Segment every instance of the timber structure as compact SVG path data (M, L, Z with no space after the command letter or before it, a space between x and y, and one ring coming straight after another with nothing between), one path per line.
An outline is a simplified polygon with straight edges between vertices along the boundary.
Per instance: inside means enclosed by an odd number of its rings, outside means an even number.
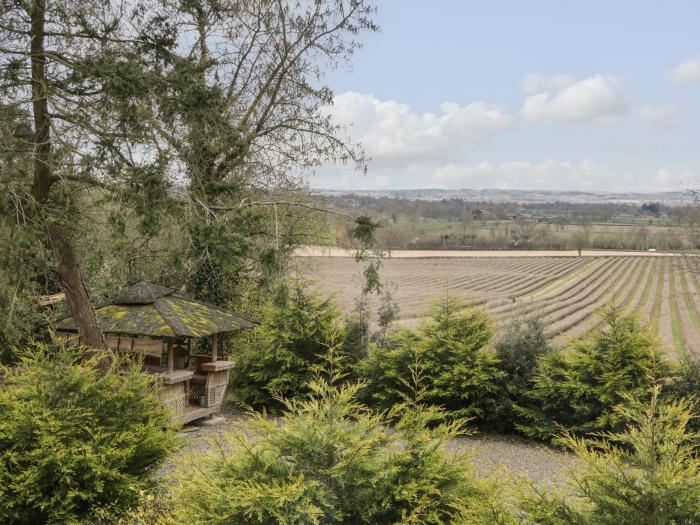
M158 375L161 398L170 412L174 422L182 424L211 415L221 407L227 389L229 369L233 367L233 361L218 358L218 338L220 334L253 327L254 323L230 311L205 303L180 296L172 289L141 281L126 289L110 302L94 307L98 322L105 336L107 345L112 351L135 353L143 356L144 372ZM67 316L58 320L55 325L56 335L68 344L77 345L82 343L73 317ZM211 354L193 354L195 339L209 337L211 341Z

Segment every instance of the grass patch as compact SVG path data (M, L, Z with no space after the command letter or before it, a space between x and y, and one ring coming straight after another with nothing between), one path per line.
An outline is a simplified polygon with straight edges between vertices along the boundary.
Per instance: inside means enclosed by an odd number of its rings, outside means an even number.
M523 298L523 300L528 301L534 300L560 287L564 284L571 281L576 277L589 270L592 270L591 266L602 263L602 259L592 259L579 266L571 270L560 277L543 285L543 286L535 290L529 295Z

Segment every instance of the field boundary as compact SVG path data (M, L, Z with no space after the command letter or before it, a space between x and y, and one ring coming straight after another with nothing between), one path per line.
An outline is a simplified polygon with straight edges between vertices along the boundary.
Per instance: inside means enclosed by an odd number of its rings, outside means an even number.
M497 250L489 251L427 250L393 250L384 252L386 257L392 259L407 259L462 258L507 257L579 257L578 252L574 250L566 251L537 251ZM696 256L696 254L689 254L673 252L626 251L618 250L584 250L580 257L627 257L631 256L654 257L669 257ZM355 251L336 247L309 245L295 249L294 256L299 257L355 257Z

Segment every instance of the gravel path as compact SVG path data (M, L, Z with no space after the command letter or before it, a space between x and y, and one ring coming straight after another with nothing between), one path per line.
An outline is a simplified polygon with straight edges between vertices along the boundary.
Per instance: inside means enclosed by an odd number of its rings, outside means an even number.
M576 461L575 457L571 454L514 436L493 434L477 434L472 436L462 437L452 440L448 448L452 453L466 452L472 455L472 460L478 474L502 480L511 476L527 479L541 487L559 487L565 484L569 468L573 466Z
M466 453L471 455L477 474L494 478L503 481L510 477L523 478L544 488L564 485L568 469L576 461L572 455L555 449L514 436L491 434L476 434L454 439L447 446L448 451L454 453ZM194 425L186 427L181 435L185 443L183 448L162 468L161 473L165 475L170 472L179 457L196 452L211 450L216 437L230 431L246 430L245 414L229 408L221 414L224 420L220 424L213 426Z

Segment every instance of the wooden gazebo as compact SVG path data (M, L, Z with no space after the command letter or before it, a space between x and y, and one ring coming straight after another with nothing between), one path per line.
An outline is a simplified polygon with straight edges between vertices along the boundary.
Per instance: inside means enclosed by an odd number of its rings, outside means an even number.
M105 335L107 346L117 352L134 352L144 355L144 371L158 375L161 381L161 395L175 422L185 423L210 415L219 409L224 399L228 381L228 371L233 365L232 361L219 359L217 344L218 334L253 327L253 323L227 310L175 294L174 290L141 281L125 290L112 301L96 307L97 320ZM71 316L60 319L55 326L56 334L71 344L80 344L79 332ZM193 355L193 339L201 337L211 337L211 355Z

